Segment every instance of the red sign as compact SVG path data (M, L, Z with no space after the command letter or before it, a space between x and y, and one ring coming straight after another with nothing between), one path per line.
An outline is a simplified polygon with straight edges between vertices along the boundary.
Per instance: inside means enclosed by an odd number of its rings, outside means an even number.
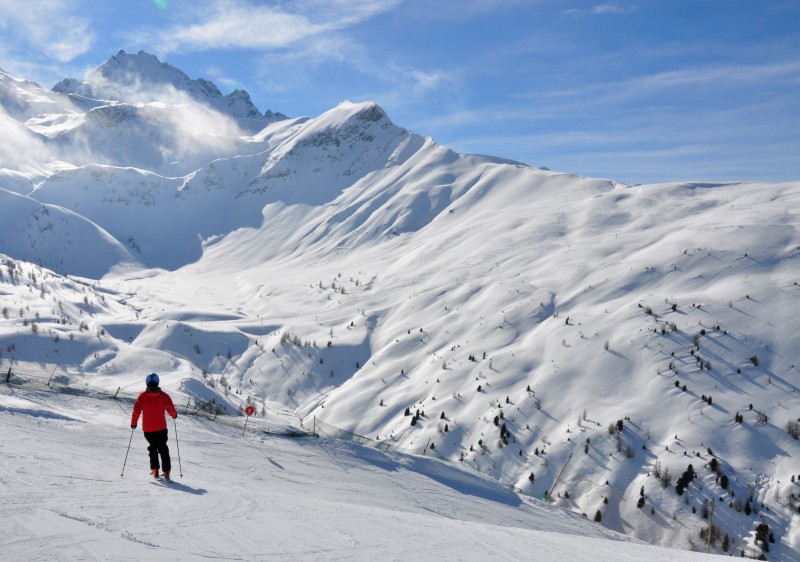
M245 413L247 416L251 416L255 412L255 408L251 405L245 409Z

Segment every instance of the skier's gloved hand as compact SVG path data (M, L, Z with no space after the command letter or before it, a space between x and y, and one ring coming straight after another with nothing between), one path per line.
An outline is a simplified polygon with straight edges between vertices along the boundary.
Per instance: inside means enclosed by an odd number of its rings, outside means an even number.
M138 428L137 427L137 425L135 424L131 424L131 428L134 429Z

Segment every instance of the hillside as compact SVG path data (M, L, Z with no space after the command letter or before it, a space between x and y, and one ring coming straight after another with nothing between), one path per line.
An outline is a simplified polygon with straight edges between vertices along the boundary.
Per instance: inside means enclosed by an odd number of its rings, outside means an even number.
M481 156L459 155L390 121L378 104L345 102L316 118L282 119L253 134L220 134L224 146L216 153L213 142L189 157L172 162L160 156L185 136L149 133L155 122L145 104L103 104L87 111L71 107L73 121L85 125L97 111L130 117L113 121L119 138L135 139L120 153L92 131L86 150L71 157L71 130L42 130L43 123L66 123L67 117L23 122L6 108L7 118L44 148L36 169L8 164L0 175L6 198L28 209L0 204L0 220L35 225L32 204L70 217L69 229L79 229L84 253L69 253L78 230L49 238L47 250L2 236L0 251L8 256L0 270L0 288L8 313L0 319L3 370L9 358L56 366L71 382L115 388L137 383L147 371L160 372L175 391L219 402L235 412L248 400L259 410L288 409L307 426L336 433L329 425L373 440L385 448L425 451L588 517L600 511L603 526L659 546L706 550L701 530L708 527L712 503L719 551L798 561L798 351L796 310L800 295L800 184L692 183L630 186ZM768 523L775 543L754 543L757 523ZM205 108L210 126L227 131L222 113ZM89 153L115 155L113 162L85 160Z

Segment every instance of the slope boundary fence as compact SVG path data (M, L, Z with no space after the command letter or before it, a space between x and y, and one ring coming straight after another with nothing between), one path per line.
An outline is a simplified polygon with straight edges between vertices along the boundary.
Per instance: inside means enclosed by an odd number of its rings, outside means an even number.
M119 386L114 392L94 386L85 381L77 381L67 372L56 365L45 365L13 359L3 359L0 368L0 383L12 387L16 386L38 391L90 397L98 399L105 399L132 404L141 391L130 392ZM187 397L185 402L175 404L176 410L181 414L185 415L202 416L213 420L220 416L232 416L225 406L217 403L213 400L200 400L193 397Z
M351 432L327 423L314 416L311 422L311 428L307 427L307 423L302 423L305 430L310 430L312 434L318 437L322 437L354 442L360 444L386 452L395 452L407 454L427 456L450 462L449 458L438 454L430 441L425 446L418 448L402 448L387 442L373 439Z

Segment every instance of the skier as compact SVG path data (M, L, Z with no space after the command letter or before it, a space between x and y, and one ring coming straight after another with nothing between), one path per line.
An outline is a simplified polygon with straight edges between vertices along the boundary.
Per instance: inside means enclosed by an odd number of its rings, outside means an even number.
M169 480L171 465L169 450L167 444L168 435L167 424L164 413L165 411L174 419L178 416L170 396L159 388L159 376L155 373L151 373L146 378L147 389L139 395L134 404L131 422L132 430L137 427L140 414L143 414L143 433L149 444L148 448L150 459L151 472L154 478L159 479L159 454L161 458L161 466L165 478Z

